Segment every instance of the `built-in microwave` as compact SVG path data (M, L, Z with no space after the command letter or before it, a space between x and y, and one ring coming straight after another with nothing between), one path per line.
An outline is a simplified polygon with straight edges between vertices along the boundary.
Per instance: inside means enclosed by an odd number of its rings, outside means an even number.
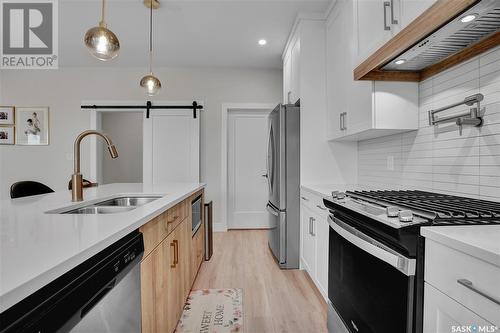
M192 207L191 205L192 213L192 235L194 235L200 227L202 222L202 208L203 210L202 203L202 196L198 197L192 201Z

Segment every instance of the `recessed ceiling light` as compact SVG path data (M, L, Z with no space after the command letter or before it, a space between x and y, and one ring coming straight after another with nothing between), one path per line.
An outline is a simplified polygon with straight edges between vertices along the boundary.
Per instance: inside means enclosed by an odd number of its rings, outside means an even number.
M266 45L267 44L267 40L263 39L260 39L258 42L259 45L262 46Z
M399 59L395 61L396 66L397 65L400 65L406 62L406 60L404 59Z
M459 20L463 23L467 23L472 21L476 19L477 15L475 14L469 14L464 16Z

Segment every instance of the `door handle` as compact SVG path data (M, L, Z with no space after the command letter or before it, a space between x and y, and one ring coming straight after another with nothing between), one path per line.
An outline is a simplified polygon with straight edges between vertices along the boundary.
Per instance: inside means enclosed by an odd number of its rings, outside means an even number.
M391 27L387 25L387 7L391 7L391 3L388 1L384 1L383 5L384 17L384 30L391 30Z
M500 300L499 300L492 296L487 294L484 292L476 288L470 280L464 279L458 279L457 282L458 283L463 286L484 297L497 304L498 305L500 305Z
M347 112L343 112L342 124L343 130L346 130L347 128L346 124L346 120Z
M175 268L176 266L176 261L175 259L176 255L175 257L176 250L175 239L174 242L170 243L170 247L173 247L174 257L174 259L171 265L170 266L171 268Z
M394 25L398 24L398 20L395 19L394 10L394 0L390 0L391 14L391 23Z

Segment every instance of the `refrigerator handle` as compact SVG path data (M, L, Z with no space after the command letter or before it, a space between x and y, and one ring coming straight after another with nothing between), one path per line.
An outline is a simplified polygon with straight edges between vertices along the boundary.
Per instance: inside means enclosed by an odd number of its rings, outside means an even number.
M272 178L273 176L270 169L269 160L269 155L271 151L272 154L272 149L270 150L271 146L272 134L273 136L272 127L272 123L269 128L269 133L267 149L266 166L266 172L268 185L270 194L272 193Z

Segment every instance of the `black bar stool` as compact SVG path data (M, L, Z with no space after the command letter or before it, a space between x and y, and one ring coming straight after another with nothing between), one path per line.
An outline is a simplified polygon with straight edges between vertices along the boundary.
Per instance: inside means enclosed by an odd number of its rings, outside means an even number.
M10 195L12 199L17 198L29 196L55 192L51 188L41 183L34 181L22 181L12 184L10 190Z

